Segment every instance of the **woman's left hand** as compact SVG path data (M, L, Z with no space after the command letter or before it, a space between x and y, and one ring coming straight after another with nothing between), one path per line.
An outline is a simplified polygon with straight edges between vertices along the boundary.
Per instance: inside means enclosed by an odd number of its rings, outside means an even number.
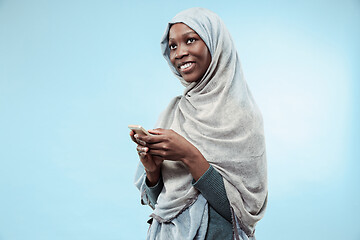
M157 128L159 129L149 130L149 133L154 134L151 136L143 136L138 138L144 141L149 149L148 153L157 156L161 157L168 160L182 161L191 157L196 154L196 148L189 142L183 137L174 131L169 129L163 129Z
M196 180L203 175L210 166L198 149L183 137L174 131L170 129L159 129L149 130L149 132L153 135L149 136L139 136L138 139L142 141L146 142L146 145L149 149L148 153L155 156L158 156L166 160L181 161L188 166L189 170L193 176L193 178Z

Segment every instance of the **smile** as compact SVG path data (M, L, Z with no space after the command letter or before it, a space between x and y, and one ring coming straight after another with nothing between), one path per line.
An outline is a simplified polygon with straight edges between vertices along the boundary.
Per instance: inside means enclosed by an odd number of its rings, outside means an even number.
M182 70L191 66L193 64L191 63L186 63L180 66L181 71Z
M188 62L181 64L179 67L180 71L182 72L186 72L192 69L194 65L194 63L192 62Z

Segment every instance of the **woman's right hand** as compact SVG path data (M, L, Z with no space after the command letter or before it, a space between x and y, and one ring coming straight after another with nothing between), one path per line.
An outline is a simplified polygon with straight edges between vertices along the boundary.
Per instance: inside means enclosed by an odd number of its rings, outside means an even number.
M156 156L154 156L148 153L149 149L150 148L146 147L146 143L143 141L137 139L135 133L132 131L130 131L130 136L133 141L137 144L137 150L140 160L142 163L145 169L147 177L149 187L156 185L160 177L161 171L161 165L164 160L163 158Z

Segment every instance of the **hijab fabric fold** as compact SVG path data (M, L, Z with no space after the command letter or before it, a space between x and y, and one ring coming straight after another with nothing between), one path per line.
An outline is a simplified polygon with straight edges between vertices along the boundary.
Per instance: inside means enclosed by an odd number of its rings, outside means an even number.
M252 236L254 232L256 223L263 217L267 201L267 172L264 135L262 117L244 78L238 55L231 37L223 22L216 14L209 10L201 8L192 8L179 13L169 22L161 42L162 52L171 69L185 87L184 94L175 98L161 115L156 126L161 128L172 129L184 137L196 147L210 164L222 175L227 195L236 221L248 236ZM170 27L176 23L183 23L195 31L203 40L209 49L212 59L209 67L200 81L190 83L186 82L172 65L169 57L168 36ZM193 178L182 162L164 160L162 167L162 175L164 187L159 196L152 216L161 222L170 222L197 200L199 193L192 185Z

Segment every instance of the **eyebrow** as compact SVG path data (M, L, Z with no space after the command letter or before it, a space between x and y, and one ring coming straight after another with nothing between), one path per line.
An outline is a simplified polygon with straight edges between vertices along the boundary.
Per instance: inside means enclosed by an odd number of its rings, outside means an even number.
M193 31L189 31L187 32L183 34L182 33L182 37L186 36L190 34L195 34L193 33L197 34ZM173 38L169 38L169 41L175 39Z

